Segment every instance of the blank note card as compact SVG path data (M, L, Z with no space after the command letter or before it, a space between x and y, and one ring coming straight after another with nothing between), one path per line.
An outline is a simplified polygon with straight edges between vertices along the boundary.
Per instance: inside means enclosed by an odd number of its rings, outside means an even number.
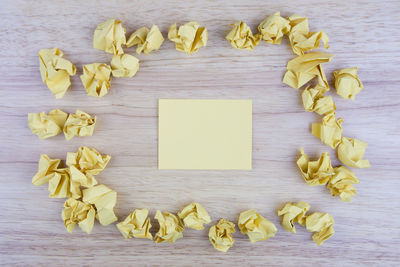
M226 170L248 170L252 168L252 100L204 100L182 99L159 99L159 137L158 158L159 169L181 169Z

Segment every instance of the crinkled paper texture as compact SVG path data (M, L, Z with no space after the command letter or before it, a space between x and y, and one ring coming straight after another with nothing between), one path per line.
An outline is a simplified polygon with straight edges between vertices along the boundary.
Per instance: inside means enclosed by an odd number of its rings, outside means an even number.
M155 219L158 221L159 225L159 231L156 233L155 238L155 242L159 243L167 241L171 243L173 243L177 240L183 237L182 233L184 229L184 227L180 219L175 215L171 213L167 212L162 212L158 210L156 212Z
M86 203L93 204L96 208L97 213L96 217L100 223L104 226L108 225L118 220L114 212L114 208L116 204L117 198L117 192L111 189L104 185L101 184L82 190L83 196L82 200Z
M123 53L122 45L126 45L126 37L125 35L126 31L122 24L120 20L111 19L99 24L95 30L94 34L93 43L93 47L96 49L102 50L109 53L116 55L122 55Z
M83 202L72 198L70 198L65 201L64 205L64 209L62 212L62 218L64 221L64 225L69 233L73 233L72 232L76 224L78 223L79 227L85 232L89 234L91 233L94 224L95 214L95 210L92 205Z
M246 23L242 21L239 21L234 24L233 25L233 29L227 34L226 39L231 43L232 47L239 49L246 50L254 50L255 45L256 46L260 43L261 39L261 35L259 34L254 35L249 27Z
M284 207L280 210L278 212L278 216L282 216L282 226L289 232L296 233L294 222L296 222L303 226L304 226L306 217L306 214L310 208L310 206L307 202L301 201L297 203L286 203Z
M131 55L127 54L122 54L124 55L114 55L111 61L112 75L117 78L120 77L132 77L136 74L139 69L139 59Z
M40 71L42 80L56 97L57 98L62 98L68 89L71 84L70 77L76 74L76 67L69 61L63 58L63 52L57 48L51 49L43 49L38 52L40 63Z
M291 29L288 35L293 52L298 55L302 55L306 52L319 47L321 41L323 42L325 49L328 49L329 47L328 43L329 39L327 35L324 31L312 32L309 31L308 22L308 18L294 14L287 18L290 23Z
M332 216L330 214L326 213L314 212L314 213L308 216L307 216L305 224L306 225L306 229L310 232L315 232L312 237L315 242L320 246L325 241L331 237L334 233L335 232L333 228L334 220Z
M327 187L330 191L333 196L340 196L341 200L347 202L351 202L353 195L354 197L357 193L353 185L354 184L358 184L359 182L354 172L353 172L344 166L341 166L334 168L335 175L328 181Z
M43 153L40 158L38 167L38 171L35 175L32 180L32 184L37 186L42 185L48 182L49 198L65 198L67 197L80 198L81 194L80 185L71 181L70 176L70 172L68 168L58 168L61 161L60 159L52 159Z
M49 180L48 189L50 193L49 196L51 198L63 198L72 197L71 188L71 186L70 173L68 168L64 168L60 169L57 169L54 173L54 177L53 177ZM78 188L74 190L77 191L78 195L73 198L79 198L80 196L80 190L79 185Z
M94 176L100 173L106 166L111 158L111 156L107 155L101 155L98 151L93 148L82 146L76 153L72 152L67 152L67 157L66 164L70 167L71 177L72 181L77 182L82 186L87 187L91 187L97 184L97 182Z
M117 227L123 236L127 239L134 237L139 238L146 238L152 240L153 238L149 231L152 226L150 222L150 218L148 216L149 211L145 208L143 209L136 209L125 218L125 220L117 224Z
M304 148L301 148L301 157L297 160L297 164L306 183L311 186L321 185L325 185L332 176L333 176L334 172L328 152L324 152L318 160L314 161L310 161L308 157L304 152Z
M286 19L280 16L280 12L276 12L275 14L269 16L260 23L258 27L258 31L260 32L261 36L262 39L267 42L273 44L280 44L284 35L288 33L290 29L289 21Z
M296 89L298 89L310 81L317 76L318 81L318 85L327 88L328 91L329 86L324 72L322 68L322 64L330 61L334 55L320 52L311 52L306 54L299 56L289 61L287 65L287 70L285 74L282 82Z
M337 151L339 160L346 165L351 167L360 168L369 168L370 164L369 160L363 158L366 148L368 145L367 143L360 140L351 138L343 137L338 147Z
M273 223L262 216L254 210L246 210L248 211L241 212L239 216L238 222L238 226L242 234L247 234L251 242L264 241L276 235L277 229Z
M342 127L341 125L343 122L342 118L338 118L336 121L335 113L332 112L323 117L322 122L323 123L313 123L311 129L313 135L320 139L322 143L326 144L332 148L334 148L333 149L337 147L341 140L342 132Z
M176 24L172 24L169 28L168 37L169 40L175 43L175 47L177 51L181 51L190 54L194 52L197 52L200 47L206 46L208 39L208 33L206 27L200 27L198 22L193 21L180 26L178 30Z
M233 246L234 242L234 239L231 234L236 232L235 228L235 224L227 220L223 219L221 219L217 224L210 227L209 232L209 239L212 244L213 244L214 248L218 250L224 252L228 252L229 248Z
M331 96L326 96L321 92L323 92L325 88L323 87L318 86L314 88L308 87L302 92L302 99L303 105L306 111L312 112L316 112L317 114L322 115L332 113L336 110L336 105Z
M80 110L77 110L75 114L70 114L64 125L63 131L65 136L66 140L69 140L75 136L79 136L81 137L88 136L92 136L93 134L94 129L96 121L96 117L93 118L92 116L87 113Z
M67 121L68 114L58 109L50 111L47 115L45 112L37 113L28 113L28 125L32 133L36 135L41 139L46 139L57 135L62 132L66 119Z
M198 203L195 202L190 204L185 207L177 214L179 218L183 221L185 226L194 229L199 230L203 230L204 228L204 224L207 224L211 222L211 219L208 213L202 205Z
M347 68L338 70L333 72L333 75L335 79L335 87L338 95L345 99L350 99L354 100L356 95L363 89L363 85L358 76L357 73L358 68L356 67L352 67L354 68Z
M83 73L80 77L83 85L87 92L88 97L89 96L102 97L108 93L110 86L110 80L111 68L109 65L102 63L93 63L91 64L83 65Z
M148 28L144 27L141 28L134 32L129 38L127 42L127 47L132 47L130 46L138 45L136 51L139 55L142 52L146 54L148 54L154 50L159 50L159 49L164 41L162 34L159 29L157 25L153 25L150 30Z
M38 170L32 180L32 184L38 186L42 185L49 182L49 180L55 176L55 173L61 161L60 159L52 159L47 156L48 155L42 154L39 161Z

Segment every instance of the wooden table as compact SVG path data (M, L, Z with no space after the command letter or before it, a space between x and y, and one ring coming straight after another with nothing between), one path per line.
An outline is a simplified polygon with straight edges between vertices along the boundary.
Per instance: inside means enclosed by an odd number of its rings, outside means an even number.
M400 222L400 91L399 68L400 60L399 1L294 1L103 1L25 1L13 0L0 2L1 33L0 44L0 103L0 264L25 266L86 265L104 266L121 265L271 265L392 265L399 262ZM313 159L324 151L329 151L335 165L339 164L333 151L310 134L310 123L320 121L320 116L303 110L299 92L281 83L287 61L294 57L286 38L281 45L261 43L253 52L234 50L225 39L230 24L242 19L255 30L259 22L276 10L284 16L296 13L308 16L311 30L324 30L330 37L330 52L336 55L332 62L323 66L331 83L332 71L339 68L357 66L365 88L352 102L336 96L334 88L330 93L336 102L338 115L344 119L344 136L358 138L369 143L366 156L371 162L372 168L354 170L362 183L356 186L358 194L350 204L331 197L326 187L309 187L303 180L295 164L301 145ZM80 145L90 146L113 156L109 166L96 178L118 192L117 215L121 220L134 208L149 207L152 218L157 209L174 212L193 201L201 202L210 213L214 223L222 217L237 222L238 214L245 209L254 208L277 225L278 234L268 241L251 244L246 236L236 233L234 247L224 254L215 250L209 242L207 231L184 230L184 238L173 244L156 244L147 240L135 239L125 240L114 225L103 227L97 222L91 235L84 234L78 227L71 235L65 230L61 217L64 199L49 199L46 186L36 187L30 183L41 154L45 153L51 157L65 159L67 151L76 151ZM157 169L157 102L159 98L253 99L253 171L162 171ZM79 78L83 64L110 61L111 55L92 48L93 32L97 24L113 17L121 19L129 34L139 27L157 24L166 38L169 24L196 20L209 29L209 41L207 47L190 56L175 50L173 43L167 40L156 54L138 56L141 61L140 70L134 78L113 79L109 94L99 99L87 96ZM79 108L98 117L94 136L85 138L75 138L67 142L62 135L46 140L40 140L29 131L26 113L48 111L54 107L72 113ZM320 248L311 240L311 234L299 226L297 234L288 233L281 226L276 212L286 201L309 201L312 211L330 212L334 217L336 234ZM38 49L59 47L78 68L77 75L72 78L72 87L62 99L56 100L40 79ZM159 228L153 220L153 233ZM125 50L134 55L134 47Z

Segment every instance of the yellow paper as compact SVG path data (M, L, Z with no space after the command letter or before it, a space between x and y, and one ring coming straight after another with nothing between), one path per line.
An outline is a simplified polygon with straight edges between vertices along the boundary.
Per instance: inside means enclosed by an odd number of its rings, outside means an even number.
M327 35L324 31L312 32L309 31L308 22L308 18L294 14L287 18L290 23L291 29L288 35L293 52L298 55L302 55L306 52L319 47L321 40L323 43L325 48L328 49L329 47L328 43L329 39Z
M150 218L148 218L148 211L145 207L145 209L136 209L130 214L125 218L125 220L117 224L117 227L123 236L127 239L134 237L139 238L146 238L152 240L153 238L149 231L152 226L150 222Z
M310 232L315 232L312 237L315 242L320 246L326 240L330 238L333 234L335 232L333 228L334 220L332 216L330 214L326 213L314 212L314 213L308 216L307 216L305 225L306 225L307 230Z
M303 226L305 225L306 214L310 208L310 206L307 202L301 201L297 203L286 203L284 207L280 210L278 212L278 216L283 216L282 219L282 226L289 232L296 233L294 222L296 222Z
M357 193L353 185L359 183L359 181L354 173L354 172L343 166L334 168L335 175L328 181L327 187L331 192L332 196L339 196L342 201L350 202L352 199Z
M248 26L247 24L242 21L239 21L234 24L233 25L233 29L227 34L226 39L231 43L232 47L239 49L246 50L254 50L254 47L258 45L260 43L261 39L261 35L259 34L253 35L251 30Z
M121 21L113 19L109 20L99 24L95 30L94 34L93 43L93 47L115 55L120 55L124 53L121 45L126 45L126 35L125 37L126 30L122 25Z
M336 110L336 106L331 96L326 96L322 93L320 88L324 88L322 87L318 86L314 88L308 87L302 92L302 99L303 105L306 111L315 112L320 115L328 114L332 113Z
M95 214L95 210L92 205L84 203L81 201L71 198L65 201L64 205L64 209L62 212L62 219L64 220L64 224L68 232L71 233L78 222L79 227L85 232L89 234L91 233L94 224Z
M150 30L146 27L142 27L135 31L129 38L126 45L129 47L136 45L140 45L144 43L146 40L147 35L149 31Z
M235 224L227 220L223 219L221 219L217 224L209 228L209 239L212 244L213 244L214 248L218 250L224 252L228 252L229 248L233 246L234 242L234 238L232 237L232 233L235 233Z
M43 49L38 52L40 63L40 71L42 80L56 97L57 98L62 98L67 90L71 84L70 77L76 74L76 67L69 61L63 58L63 52L57 48L51 49Z
M333 72L333 73L335 80L335 87L338 95L345 99L349 99L349 98L353 100L355 99L355 95L359 93L363 88L363 85L358 76L357 73L358 67L354 67L352 68L341 69Z
M193 21L180 26L178 30L176 24L172 24L169 28L168 37L169 40L175 43L176 50L179 51L185 52L188 54L195 52L197 52L199 48L207 44L208 37L207 28L199 26L198 22Z
M318 78L318 85L326 88L330 88L329 87L326 77L321 64L329 62L333 57L334 55L320 52L312 52L299 56L289 61L287 65L287 71L284 76L283 81L286 84L294 88L298 89L316 77Z
M127 54L122 54L124 55L114 55L111 61L112 75L115 77L133 77L139 69L139 59L131 55Z
M94 129L96 121L96 117L92 117L87 113L77 109L76 114L70 114L68 117L67 121L65 122L63 130L66 140L69 140L75 136L92 136L93 134Z
M66 119L67 121L68 114L58 109L50 111L47 115L45 112L39 113L28 113L28 125L32 133L37 135L41 139L46 139L57 135L62 132Z
M71 184L70 177L70 173L68 168L64 168L60 169L57 169L53 178L50 179L49 182L48 188L50 193L49 196L51 198L61 198L72 197L70 186Z
M107 155L101 155L98 151L93 148L82 146L76 153L70 152L67 153L67 157L66 164L70 167L71 177L72 181L77 182L81 185L85 187L91 187L97 184L97 182L94 176L100 173L106 166L111 158L111 156Z
M322 120L322 124L320 123L313 123L312 126L312 134L318 138L320 138L322 143L324 143L334 149L340 143L342 132L342 127L341 125L343 122L342 118L338 118L338 120L336 120L334 111L324 116Z
M114 210L113 210L116 204L117 196L116 191L112 190L104 185L100 184L84 190L82 191L83 195L82 201L86 203L93 204L96 208L97 212L96 217L100 223L104 226L108 225L118 220L118 219L115 215Z
M280 44L282 40L282 37L289 32L290 28L289 21L286 19L280 16L280 12L276 12L275 14L269 16L261 22L259 26L258 25L258 30L260 33L263 40L269 43L276 44Z
M102 97L108 93L110 86L110 80L111 68L109 65L102 63L94 63L88 64L83 66L83 73L80 77L83 85L87 92L88 97L89 96Z
M238 222L238 226L242 234L247 234L251 242L264 241L276 235L277 229L274 224L262 216L254 210L246 210L248 211L241 212L239 216Z
M164 41L162 34L159 29L157 25L153 25L149 31L146 27L143 27L134 32L129 38L127 42L127 47L132 47L130 46L138 45L136 52L139 54L142 52L146 54L148 54L154 50L158 50L161 46Z
M318 160L314 161L310 161L308 157L304 152L304 148L301 148L301 157L297 160L297 164L306 183L312 186L321 185L325 185L332 176L334 172L328 152L324 152Z
M60 159L52 159L47 156L48 155L42 154L39 161L38 170L32 180L32 184L38 186L42 185L49 182L50 179L54 177L59 165L61 161Z
M48 155L42 154L39 161L38 171L35 175L32 180L32 184L39 186L49 182L48 189L50 193L49 196L51 198L63 198L67 197L80 198L81 194L80 185L71 181L70 176L70 172L68 168L58 168L61 161L60 159L52 159L47 156Z
M360 140L351 138L343 137L338 147L337 151L339 160L346 165L351 167L360 168L369 168L370 164L369 160L363 158L366 148L368 144Z
M252 100L200 100L178 99L159 99L159 169L251 169L252 155Z
M171 213L167 212L162 212L158 210L156 212L155 218L158 222L160 227L158 232L156 233L155 238L155 242L159 243L167 241L171 243L173 243L177 240L183 237L182 233L184 229L183 225L180 219L175 215Z
M198 203L195 202L190 204L185 207L179 212L178 213L179 218L183 220L185 226L194 229L199 230L203 230L204 228L204 224L207 224L211 222L211 219L209 215L202 205Z

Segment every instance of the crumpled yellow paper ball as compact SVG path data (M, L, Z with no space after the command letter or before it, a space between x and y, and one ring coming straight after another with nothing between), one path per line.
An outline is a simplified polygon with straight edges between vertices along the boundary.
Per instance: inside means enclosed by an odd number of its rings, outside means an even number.
M56 110L51 110L47 115L45 112L37 113L28 113L28 125L32 133L36 135L41 139L46 139L57 135L62 132L66 119L67 121L68 114L58 109L54 109Z
M70 114L64 125L63 130L65 137L67 141L76 136L84 137L85 136L92 136L96 122L96 117L93 118L92 116L87 113L80 110L77 110L75 114Z
M312 134L321 140L322 143L326 144L333 149L337 147L341 140L342 134L342 127L341 125L343 122L342 118L338 118L336 121L335 113L332 112L323 117L322 122L323 123L313 123L311 129Z
M198 22L193 21L185 24L181 26L177 29L176 23L171 25L169 28L168 37L169 40L175 43L176 50L184 52L188 54L195 52L197 52L199 48L207 45L208 35L206 27L200 27Z
M94 34L93 43L93 47L96 49L102 50L106 52L111 54L120 55L124 53L121 45L126 45L126 37L125 35L126 31L122 24L120 20L111 19L99 24L95 30Z
M290 29L289 21L286 19L280 16L280 12L277 12L272 15L269 16L260 23L258 27L258 31L259 31L263 40L269 43L274 44L280 44L284 35L288 33Z
M58 168L61 161L60 159L52 159L43 153L40 158L38 167L38 171L35 175L32 180L32 184L39 186L48 183L49 197L52 198L61 198L72 197L76 199L81 197L81 192L79 183L73 182L70 178L70 172L69 168Z
M334 174L334 172L328 152L323 152L318 160L314 161L310 161L308 157L304 152L304 148L301 148L301 157L297 160L297 164L306 183L311 186L321 185L325 185Z
M48 188L50 193L49 196L51 198L63 198L72 197L71 191L70 187L71 187L70 173L68 168L60 168L62 169L57 169L54 174L54 177L49 180L49 183ZM79 193L78 191L79 196L74 197L74 198L78 198L80 197L80 190L78 187Z
M323 242L330 238L334 233L335 232L333 228L334 220L332 216L330 214L326 213L314 212L314 213L308 216L307 217L305 222L306 228L309 232L315 232L312 237L313 239L319 246L323 244Z
M310 208L310 206L307 202L301 201L297 203L286 203L284 207L280 210L278 212L278 216L283 216L282 219L282 226L289 232L296 233L294 222L296 222L303 226L305 225L306 214Z
M134 32L129 38L127 42L127 47L132 47L130 46L138 45L136 52L140 55L142 51L144 54L148 54L151 52L155 50L159 50L159 49L164 41L164 39L157 25L153 25L150 30L146 27L143 27Z
M73 233L72 232L78 222L79 227L85 232L89 234L91 233L94 224L95 214L95 210L92 205L83 202L72 198L70 198L65 201L64 205L64 209L62 212L62 218L64 221L64 225L69 233Z
M38 52L40 63L40 71L42 80L56 97L57 98L62 98L68 89L71 84L70 77L76 74L76 67L69 61L63 58L63 52L57 48L51 49L43 49Z
M350 99L354 100L356 95L363 89L363 85L359 78L357 74L358 68L356 67L352 67L354 68L347 68L338 70L333 72L333 75L335 79L335 87L338 95L345 99Z
M354 172L353 172L344 166L341 166L334 168L335 175L328 181L327 187L330 191L333 196L340 196L341 200L347 202L351 202L353 195L354 197L357 193L353 185L354 184L358 184L359 182Z
M66 164L70 167L71 177L72 181L77 182L82 186L87 187L91 187L97 184L97 180L93 176L100 173L106 166L111 158L111 155L101 155L96 149L92 148L81 146L76 153L72 152L68 152L67 155Z
M114 212L114 208L116 204L117 198L117 192L113 190L102 184L82 190L83 197L82 198L83 202L95 205L96 211L96 217L102 226L106 226L118 220Z
M254 210L253 209L245 211L240 213L238 221L238 228L242 234L247 234L251 242L264 241L276 235L277 229L273 223L262 216Z
M225 252L226 252L233 246L234 242L234 239L231 234L236 232L235 228L235 224L227 220L223 219L221 219L217 224L210 227L209 232L209 239L212 244L213 244L214 248L220 251Z
M294 14L288 17L289 24L290 22L291 29L288 35L293 52L298 55L302 55L306 52L319 47L321 41L323 42L325 49L328 49L329 47L328 43L329 39L327 35L324 31L312 32L309 31L308 20L306 17L304 17Z
M83 85L87 92L88 97L89 96L102 97L108 93L110 86L110 80L111 68L109 65L102 63L93 63L91 64L83 65L83 73L80 77Z
M155 238L155 242L159 243L167 241L171 243L173 243L177 240L183 237L182 233L184 229L183 225L180 219L175 215L171 213L167 212L162 212L158 210L156 212L155 218L158 222L160 227L158 232L156 233Z
M363 158L366 148L368 145L367 143L360 140L351 138L343 137L339 145L338 144L337 152L339 160L346 165L351 167L360 168L369 168L370 164L369 160Z
M139 59L131 55L127 54L122 54L124 55L114 55L111 61L112 75L117 78L120 77L132 77L136 74L139 69Z
M283 83L284 83L296 89L298 89L310 81L314 78L318 78L318 85L321 87L327 88L326 91L329 91L329 86L325 74L323 70L322 65L324 63L330 62L334 55L320 52L311 52L306 54L299 56L291 60L287 64L287 70L283 78Z
M185 207L177 214L179 218L183 220L185 226L194 229L199 230L203 230L204 228L204 224L207 224L211 222L211 219L208 213L202 205L198 203L195 202L190 204Z
M319 86L317 86L313 88L312 87L308 87L304 89L301 96L302 98L303 105L306 111L313 112L315 112L320 115L328 114L334 112L336 109L336 105L331 96L326 96L321 92L325 92L326 88Z
M148 213L149 213L148 209L144 208L145 209L136 209L125 218L125 220L121 222L116 225L118 229L125 238L129 239L133 237L140 238L146 238L152 240L153 238L149 231L152 226L150 222L150 218L148 218Z
M49 158L46 154L42 154L39 161L37 174L35 174L32 180L32 184L38 186L42 185L49 182L49 180L55 176L55 173L61 161L60 159L53 159Z
M227 34L226 39L231 43L232 47L239 49L253 51L255 46L256 46L260 43L261 39L261 35L259 34L254 35L249 27L246 23L242 21L239 21L232 25L233 29Z

